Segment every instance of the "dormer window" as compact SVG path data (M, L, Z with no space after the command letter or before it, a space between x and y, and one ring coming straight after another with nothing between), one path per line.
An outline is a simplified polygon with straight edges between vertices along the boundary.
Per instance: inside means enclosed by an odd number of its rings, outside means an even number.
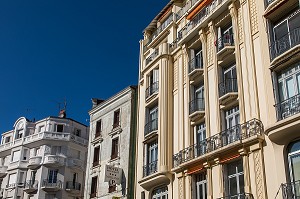
M56 132L63 132L63 125L61 124L56 124Z

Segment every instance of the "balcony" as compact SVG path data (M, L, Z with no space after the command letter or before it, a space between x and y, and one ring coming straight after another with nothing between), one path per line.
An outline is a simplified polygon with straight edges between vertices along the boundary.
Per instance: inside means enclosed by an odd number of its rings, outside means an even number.
M65 162L65 157L64 157L60 155L46 155L44 159L44 165L48 167L59 167L64 166Z
M145 137L157 131L158 129L158 119L153 119L155 120L152 120L145 125L145 129L143 130L145 130L144 135Z
M28 166L26 166L30 169L35 169L39 167L41 165L42 161L42 157L40 156L33 156L35 157L30 157L29 159Z
M188 12L188 10L192 7L198 2L200 1L198 0L190 0L188 1L187 1L183 7L176 13L176 21L178 21L184 14Z
M53 182L55 181L51 181L47 179L45 179L45 181L44 179L41 187L42 189L43 190L47 192L54 192L58 191L62 189L62 182L60 180Z
M217 134L207 138L199 143L190 146L178 152L177 154L173 155L173 166L178 167L185 163L188 164L192 164L199 159L203 158L207 158L215 153L220 153L224 152L229 149L242 146L257 141L257 139L263 139L263 126L262 122L256 119L253 119L243 124L240 124L225 130Z
M276 109L277 113L277 119L278 121L292 116L296 114L300 113L300 94L296 95L275 105L274 105Z
M228 196L226 196L218 198L216 199L254 199L254 196L250 193L240 193L240 194Z
M270 45L269 50L270 48L270 52L271 60L272 61L279 56L284 54L286 52L291 50L292 51L296 51L288 55L286 55L286 58L290 57L294 54L300 51L300 49L298 45L300 44L300 28L295 28L297 29L289 30L291 31L287 34L278 39Z
M158 56L159 51L160 50L156 49L152 52L153 53L149 55L146 59L146 66L151 62Z
M192 100L189 104L189 117L191 118L192 122L196 122L195 121L200 119L201 118L205 115L205 103L204 98L199 98Z
M158 166L157 165L158 161L157 160L150 163L146 164L148 165L143 166L143 177L145 177L157 172L158 170L157 171Z
M7 168L9 167L2 165L0 167L0 178L1 178L5 177L7 173Z
M71 181L67 181L66 184L66 191L72 193L76 194L80 193L81 189L81 183Z
M219 98L220 104L221 106L225 106L230 103L235 101L238 97L238 92L237 79L235 78L230 78L226 79L224 80L226 81L219 83L219 90L220 100Z
M230 55L234 53L235 49L234 42L234 35L232 34L224 34L217 40L215 44L217 49L217 55L218 61L224 60L226 58Z
M67 166L74 169L83 169L83 161L79 159L73 158L72 159L68 159L67 162Z
M151 83L151 84L145 91L145 96L146 100L155 94L157 94L159 90L159 83L158 81L156 82Z
M31 193L37 191L38 187L38 181L37 181L30 180L26 181L24 185L24 189L23 190L27 193Z
M294 181L296 182L291 182L283 184L281 184L281 188L282 196L283 199L296 199L300 198L300 181Z
M202 54L200 54L198 55L194 58L190 60L188 64L189 66L189 75L190 81L192 81L196 79L198 77L203 74L204 70L203 69L203 59Z

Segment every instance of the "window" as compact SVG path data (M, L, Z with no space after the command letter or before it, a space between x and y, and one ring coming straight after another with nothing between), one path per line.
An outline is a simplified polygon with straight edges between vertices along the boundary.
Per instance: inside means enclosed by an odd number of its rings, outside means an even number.
M147 152L146 157L147 157L146 159L144 171L144 176L147 176L153 173L157 172L157 168L158 152L158 141L156 140L153 141L147 144L146 145Z
M48 175L48 180L47 178L48 183L57 183L57 178L58 170L49 170Z
M28 158L28 154L29 156L28 151L29 153L28 149L24 149L23 154L23 159L21 160L26 161Z
M99 165L99 160L100 150L100 146L96 147L94 149L93 166L94 167L96 166Z
M206 173L201 173L194 175L195 192L196 191L195 193L196 195L196 197L194 198L199 199L206 199L207 197L207 177Z
M149 133L153 132L154 131L158 130L158 107L157 105L153 107L146 110L147 111L146 114L146 119L145 132L145 136Z
M20 172L19 175L18 181L18 185L24 185L25 177L26 179L25 172Z
M24 129L19 129L18 131L17 129L16 135L16 139L18 139L22 138L24 133Z
M168 190L166 186L164 187L158 188L153 190L152 195L152 199L167 199L168 197Z
M197 150L195 155L198 156L202 155L206 153L206 128L205 123L203 123L196 125L194 128L194 137L195 143L197 147L196 148Z
M6 138L5 136L5 143L9 143L10 141L11 136L7 136Z
M237 76L236 67L237 66L233 65L227 68L223 69L222 73L222 77L221 82L219 85L219 92L220 96L222 96L228 93L232 92L236 92L238 91L237 80Z
M196 69L200 69L203 68L203 57L202 48L196 50L194 49L190 49L190 54L189 69L189 73L190 73Z
M190 114L196 111L204 111L205 104L204 99L204 88L203 84L201 85L192 87L193 91L192 97L191 95L192 101L190 103Z
M16 162L20 160L21 152L20 150L16 150L18 151L13 151L12 157L11 161L14 162Z
M96 122L96 127L95 138L99 137L101 135L102 127L102 120L101 119Z
M115 128L119 126L120 126L120 109L119 109L115 111L114 114L113 128Z
M229 45L233 45L234 43L233 28L231 23L230 22L227 26L223 27L218 27L218 33L217 50L219 51L225 47L225 46Z
M237 106L225 111L225 130L222 134L223 144L228 144L240 139L240 131L239 124L240 122L239 107Z
M245 193L244 192L244 180L243 165L242 160L239 160L225 165L225 181L226 195L230 196L234 196Z
M63 132L64 129L62 128L65 127L61 124L56 124L56 132Z
M38 132L44 132L45 130L45 126L43 125L38 127Z
M157 68L158 69L153 69L149 74L147 77L147 82L148 86L146 90L145 97L146 95L146 98L150 97L151 95L158 92L159 86L159 69Z
M14 187L16 185L17 179L17 173L12 173L14 174L10 174L8 178L8 183L7 187Z
M34 184L36 179L36 175L37 171L35 170L33 171L31 171L31 173L30 180L32 184Z
M96 176L92 178L91 187L91 195L90 193L91 198L96 197L97 189L97 176Z
M51 149L51 155L60 155L61 153L61 146L52 146Z
M289 145L288 150L288 154L289 166L290 176L291 182L295 182L300 180L300 140ZM300 191L298 188L297 196L300 196Z
M74 131L74 135L75 135L79 137L81 136L81 129L79 129L75 128Z
M111 159L114 159L118 157L118 153L119 151L118 150L119 138L116 138L112 140L112 148L111 155Z

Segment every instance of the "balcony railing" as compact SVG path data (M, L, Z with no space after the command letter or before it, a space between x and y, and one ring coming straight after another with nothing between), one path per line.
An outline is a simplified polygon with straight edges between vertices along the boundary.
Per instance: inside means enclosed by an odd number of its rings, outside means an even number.
M199 98L192 100L189 104L189 113L191 114L197 111L204 111L205 109L205 107L204 98Z
M188 64L189 66L189 73L190 73L196 69L203 69L203 59L202 54L200 54L198 55L194 58L190 60Z
M46 180L43 180L42 187L49 188L56 188L61 189L62 187L62 181L58 180L54 182L55 181L49 181L48 179L44 179Z
M154 31L150 37L148 42L147 45L153 41L161 32L167 28L167 26L173 22L173 12L158 28Z
M155 160L157 161L154 161L144 166L143 167L143 177L145 177L157 172L157 162L159 161Z
M250 193L240 193L240 194L228 196L217 198L218 199L254 199L253 195Z
M169 45L169 51L172 52L178 47L178 43L179 39L177 38L170 44Z
M220 51L225 47L228 46L234 46L234 35L232 34L225 34L221 36L216 42L217 51L219 52Z
M282 54L295 46L300 44L300 28L295 28L297 29L290 30L290 32L277 40L271 44L270 48L270 52L271 60L275 59L278 56Z
M155 93L157 93L159 89L159 83L158 81L156 82L151 83L151 85L146 89L145 94L146 99Z
M282 194L282 198L285 199L299 199L300 197L300 181L294 181L296 182L291 182L283 184L281 184Z
M240 124L225 130L217 134L207 138L199 143L195 144L180 151L177 154L173 155L173 161L174 167L176 167L183 163L191 160L203 155L221 148L226 146L237 141L243 140L256 135L262 135L263 131L263 126L262 122L256 119L253 119L243 124Z
M192 31L194 27L195 27L206 19L208 16L209 15L214 12L217 6L221 4L224 0L214 0L204 8L189 22L178 32L178 39L181 40L185 35L189 35L187 34Z
M75 190L76 190L80 191L81 189L81 183L71 181L67 181L66 184L66 189Z
M145 131L144 136L146 136L150 133L154 131L158 130L158 119L156 119L149 121L145 126Z
M194 6L197 1L198 3L198 0L190 0L188 1L187 1L185 5L176 13L176 21L178 21L192 6L193 8L193 4Z
M37 189L38 187L38 181L36 180L28 180L25 182L24 189Z
M237 79L235 78L230 78L226 79L224 80L226 81L219 83L219 93L220 97L221 97L228 93L234 92L238 92Z
M148 65L152 60L153 62L154 58L158 56L158 54L159 50L157 49L155 49L153 53L147 58L146 59L146 65Z
M277 119L278 121L286 118L296 114L299 113L300 113L300 94L296 95L275 105L275 107L277 111Z

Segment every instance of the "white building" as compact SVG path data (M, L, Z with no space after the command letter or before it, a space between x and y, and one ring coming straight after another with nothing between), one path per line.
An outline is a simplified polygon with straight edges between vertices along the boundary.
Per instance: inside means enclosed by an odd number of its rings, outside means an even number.
M135 86L129 86L115 95L105 101L101 100L93 99L93 108L89 111L90 117L90 140L88 150L88 155L84 198L110 199L113 198L134 198L133 188L134 190L135 168L135 148L136 126L136 105L137 91ZM115 178L109 178L105 179L105 176L111 175L106 170L107 166L116 170Z
M73 199L82 198L84 185L86 158L87 152L88 134L89 128L86 126L74 120L62 117L50 117L34 122L30 121L23 117L16 121L12 130L2 134L0 149L0 164L1 198L23 199Z

